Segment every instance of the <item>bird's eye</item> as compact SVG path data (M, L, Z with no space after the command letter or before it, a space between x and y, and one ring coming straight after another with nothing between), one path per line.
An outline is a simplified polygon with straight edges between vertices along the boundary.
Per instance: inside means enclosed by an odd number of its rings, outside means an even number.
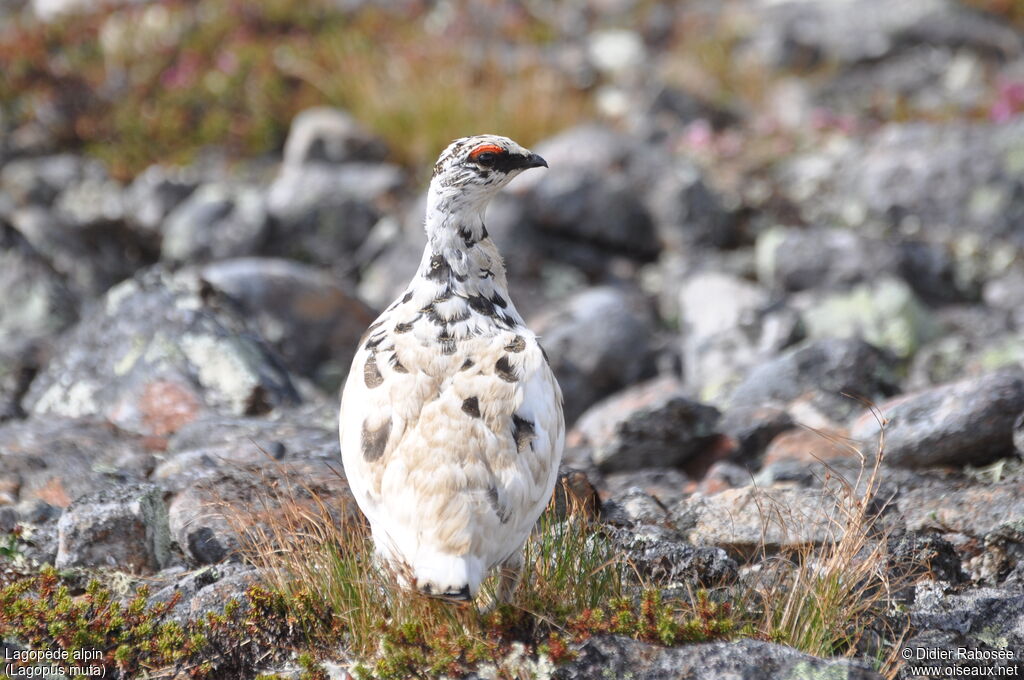
M493 164L498 156L493 152L482 152L484 153L477 154L474 158L475 162L481 165L485 166L489 166Z

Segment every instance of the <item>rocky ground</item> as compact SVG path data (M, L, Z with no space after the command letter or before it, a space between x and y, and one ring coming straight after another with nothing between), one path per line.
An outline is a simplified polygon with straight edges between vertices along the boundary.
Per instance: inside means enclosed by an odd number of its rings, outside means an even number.
M633 536L622 547L670 582L747 570L763 552L836 541L830 478L856 479L863 453L870 467L884 429L884 454L876 501L893 550L919 550L929 571L901 600L910 627L902 648L1011 650L1010 670L1024 669L1024 210L1024 32L1004 16L945 0L744 2L665 4L628 29L631 3L567 3L551 23L576 26L555 61L584 73L595 115L531 146L551 167L519 179L490 208L487 227L506 257L514 300L544 343L564 392L569 428L565 467L584 473L600 494L603 520ZM150 167L129 181L114 180L101 162L21 130L9 131L0 154L0 395L0 535L12 534L9 561L124 572L183 594L182 615L205 612L258 578L237 556L237 538L211 502L254 503L267 480L304 480L340 506L346 499L336 435L338 392L360 334L414 273L423 243L421 170L393 163L388 143L342 111L320 107L297 117L279 157ZM821 659L757 639L666 648L615 636L597 636L555 678L876 677L867 658ZM730 26L729 61L766 75L757 109L704 97L699 72L674 80L665 27L698 21ZM764 507L785 507L790 521L773 523ZM995 662L961 661L991 670Z

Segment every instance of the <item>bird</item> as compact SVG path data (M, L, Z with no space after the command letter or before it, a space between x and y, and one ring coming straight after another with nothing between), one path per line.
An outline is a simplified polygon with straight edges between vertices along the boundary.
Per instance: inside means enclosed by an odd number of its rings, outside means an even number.
M491 570L499 569L497 600L508 601L518 583L526 540L553 493L564 444L565 428L562 393L537 336L529 330L510 297L504 262L483 220L490 200L517 175L530 168L548 168L546 160L505 136L480 135L456 139L443 151L433 169L426 202L425 228L427 241L418 269L404 292L371 324L361 339L342 392L339 429L343 465L354 499L369 523L376 555L395 572L403 585L428 596L463 602L473 601Z

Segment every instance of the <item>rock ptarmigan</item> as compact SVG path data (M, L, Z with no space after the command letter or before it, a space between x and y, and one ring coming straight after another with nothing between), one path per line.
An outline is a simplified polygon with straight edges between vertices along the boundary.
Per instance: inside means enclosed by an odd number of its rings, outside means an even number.
M431 596L472 600L491 568L502 568L498 597L509 596L522 563L522 548L553 491L565 439L561 392L537 338L525 325L510 298L503 261L483 222L489 199L524 169L548 166L544 160L506 137L483 135L456 140L439 156L429 188L425 226L428 240L418 271L406 290L367 330L356 353L341 399L340 432L343 463L355 500L369 521L377 553L393 566L404 582Z

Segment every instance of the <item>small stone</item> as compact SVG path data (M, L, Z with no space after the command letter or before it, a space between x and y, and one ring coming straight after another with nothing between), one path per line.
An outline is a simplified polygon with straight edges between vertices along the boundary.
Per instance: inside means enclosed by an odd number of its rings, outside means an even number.
M355 161L380 161L385 159L388 153L386 145L381 139L373 135L346 111L329 107L314 107L301 112L293 119L285 145L283 155L285 164L296 165L313 162L341 163Z
M762 464L766 466L786 460L810 463L840 459L858 459L858 454L854 443L850 441L847 432L797 428L780 434L771 441L764 453Z
M107 567L138 574L156 571L166 565L170 558L170 537L166 507L160 489L150 484L116 488L80 498L65 511L58 522L58 550L55 566L59 569L74 567Z

